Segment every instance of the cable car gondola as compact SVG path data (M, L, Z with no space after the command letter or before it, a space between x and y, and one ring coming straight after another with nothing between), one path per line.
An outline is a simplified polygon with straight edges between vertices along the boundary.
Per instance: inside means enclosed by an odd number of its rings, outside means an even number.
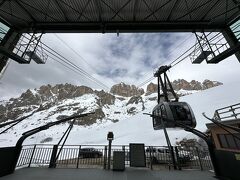
M166 73L171 67L172 66L161 66L158 70L154 75L154 76L158 78L158 105L156 105L152 112L152 116L153 126L154 130L156 130L168 128L178 128L176 127L182 128L185 126L192 127L192 128L196 127L196 120L193 112L189 104L185 102L178 102L178 97L174 90L168 77ZM169 97L175 97L171 99Z
M153 126L154 130L157 130L165 128L174 128L181 127L178 125L184 125L189 126L193 128L196 127L196 120L193 112L191 108L188 103L184 102L162 102L155 106L152 112L152 116ZM163 124L164 122L164 126Z

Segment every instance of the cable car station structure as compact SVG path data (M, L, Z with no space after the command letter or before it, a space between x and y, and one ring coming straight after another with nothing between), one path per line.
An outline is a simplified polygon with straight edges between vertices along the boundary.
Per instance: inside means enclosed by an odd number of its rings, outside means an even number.
M194 32L198 41L196 48L192 55L192 59L193 63L199 63L205 60L210 63L217 63L233 54L235 54L240 62L240 53L239 32L240 26L238 21L240 13L240 4L239 0L203 0L199 1L191 0L127 0L119 1L115 0L111 1L101 0L46 0L42 1L32 0L0 0L0 21L10 28L5 37L1 40L0 53L0 72L6 64L8 57L20 63L28 64L32 58L38 63L45 63L46 57L39 57L36 52L41 51L38 47L40 39L35 39L36 43L33 43L31 37L21 56L13 51L22 34L27 33L39 34L46 33L126 33L151 32ZM220 32L227 42L222 45L217 41L222 39L218 36L214 42L205 34L211 32ZM207 61L211 55L211 61ZM31 45L32 49L28 50Z
M240 62L240 0L156 0L112 0L110 1L104 0L11 0L0 0L0 22L9 28L7 31L1 28L0 33L4 35L0 40L0 72L4 71L9 58L21 64L29 64L32 60L39 64L43 64L47 61L47 56L41 48L41 38L44 33L122 33L181 32L191 32L195 34L196 38L196 43L190 57L193 64L199 64L206 59L206 63L216 64L234 54ZM209 138L201 134L199 136L207 139ZM13 171L15 167L12 166L10 170ZM163 95L167 98L167 92ZM17 150L19 156L19 146Z

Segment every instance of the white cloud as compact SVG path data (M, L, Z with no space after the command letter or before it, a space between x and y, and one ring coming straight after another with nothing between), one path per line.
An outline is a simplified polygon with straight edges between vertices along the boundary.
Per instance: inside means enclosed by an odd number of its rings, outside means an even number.
M131 84L139 84L153 75L153 69L162 64L168 64L190 47L196 42L192 35L190 38L191 33L167 33L153 34L150 33L146 34L120 34L120 38L115 34L58 34L58 36L81 56L80 58L76 53L72 51L53 34L44 34L42 41L52 48L102 82L109 86L122 81ZM38 65L33 62L29 65L22 65L12 62L1 80L0 92L3 97L9 97L14 96L24 91L28 88L37 88L44 84L69 83L81 85L87 85L93 88L99 88L96 83L92 82L70 70L58 63L49 59L45 65ZM183 78L189 80L195 79L200 80L208 79L221 81L225 83L233 80L237 81L235 77L239 76L239 64L235 57L233 56L217 65L209 65L203 63L199 65L191 65L189 58L170 70L170 75L171 79Z

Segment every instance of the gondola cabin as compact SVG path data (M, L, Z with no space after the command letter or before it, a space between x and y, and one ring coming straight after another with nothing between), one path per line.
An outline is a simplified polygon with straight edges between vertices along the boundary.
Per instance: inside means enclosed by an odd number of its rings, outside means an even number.
M178 124L181 124L189 126L193 128L196 127L196 120L192 110L190 106L185 102L163 102L155 106L152 113L153 126L154 130L156 130L163 129L163 125L162 122L164 122L166 128L174 128L183 127Z

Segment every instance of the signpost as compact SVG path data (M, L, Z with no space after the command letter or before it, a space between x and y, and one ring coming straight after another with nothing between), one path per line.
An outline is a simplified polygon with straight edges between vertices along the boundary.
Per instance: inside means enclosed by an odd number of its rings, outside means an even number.
M109 144L108 148L109 146L108 151L108 170L110 170L111 158L111 148L112 140L114 139L114 135L113 132L108 132L107 137L108 142L109 140Z

